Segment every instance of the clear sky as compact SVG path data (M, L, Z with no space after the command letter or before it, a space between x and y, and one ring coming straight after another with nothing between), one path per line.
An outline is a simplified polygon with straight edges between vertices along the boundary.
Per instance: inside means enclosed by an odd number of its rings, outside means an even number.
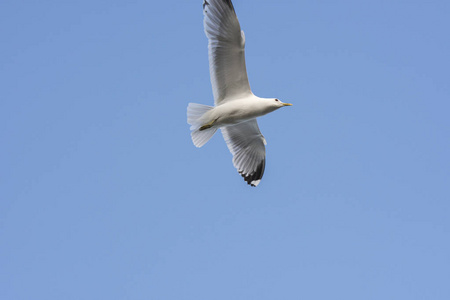
M189 101L213 105L207 58L207 40L203 31L202 1L49 1L3 1L0 5L0 299L227 299L450 299L450 70L450 1L341 1L233 0L246 39L247 68L253 92L260 97L274 97L295 104L259 119L260 128L268 143L265 175L257 189L247 185L233 167L230 154L220 133L201 149L193 147L186 121L186 108Z

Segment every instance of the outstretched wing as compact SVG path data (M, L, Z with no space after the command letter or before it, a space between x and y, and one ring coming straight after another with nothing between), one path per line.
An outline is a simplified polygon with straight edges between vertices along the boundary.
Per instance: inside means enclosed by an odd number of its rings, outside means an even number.
M210 76L216 105L219 105L221 102L241 97L251 93L246 70L245 61L245 38L244 33L241 29L231 0L204 0L203 4L205 33L209 40L209 56Z
M235 167L248 184L253 186L257 186L263 176L265 168L265 146L266 142L259 129L256 119L251 120L234 125L221 128L222 133L225 140L230 151L233 155L233 163Z

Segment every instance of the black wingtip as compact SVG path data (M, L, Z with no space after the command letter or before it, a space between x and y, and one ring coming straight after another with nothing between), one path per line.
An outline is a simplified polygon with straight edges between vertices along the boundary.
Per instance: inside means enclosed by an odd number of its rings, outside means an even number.
M247 183L248 184L254 187L256 187L259 183L259 182L262 178L265 170L265 160L266 159L262 160L260 164L254 172L250 174L244 174L241 172L239 172L244 179ZM255 184L253 183L257 181L258 181L258 183Z
M231 9L234 11L234 7L231 0L223 0L230 8Z
M227 4L230 9L234 11L234 7L232 1L230 0L221 0ZM203 3L203 10L207 11L204 9L211 4L206 0L204 0Z

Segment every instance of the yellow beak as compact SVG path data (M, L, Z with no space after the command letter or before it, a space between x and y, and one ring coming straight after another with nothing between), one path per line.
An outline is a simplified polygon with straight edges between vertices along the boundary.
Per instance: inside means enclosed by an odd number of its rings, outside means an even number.
M292 104L288 103L283 103L283 106L292 106Z

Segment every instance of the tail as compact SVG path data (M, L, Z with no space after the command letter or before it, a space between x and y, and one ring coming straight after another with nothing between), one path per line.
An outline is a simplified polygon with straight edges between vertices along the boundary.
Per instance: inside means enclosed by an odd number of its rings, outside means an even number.
M207 112L215 107L199 104L193 103L189 103L187 110L187 121L190 126L191 124L190 130L192 130L191 135L193 143L197 147L201 147L208 142L211 137L213 136L217 129L218 128L214 127L200 131L199 128L203 125L204 121L200 118Z

